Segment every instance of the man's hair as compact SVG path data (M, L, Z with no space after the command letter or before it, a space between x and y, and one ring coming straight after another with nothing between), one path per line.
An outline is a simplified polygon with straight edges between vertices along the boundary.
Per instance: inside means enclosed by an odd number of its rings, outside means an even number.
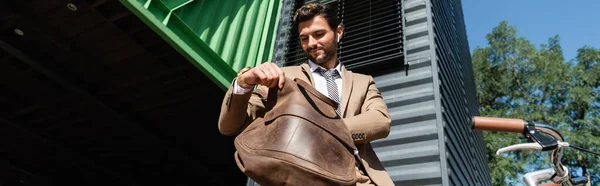
M335 31L337 27L340 23L337 17L336 13L328 4L312 3L308 3L300 8L296 10L296 11L293 17L293 25L295 30L297 30L300 22L308 21L316 16L322 16L327 22L331 29Z

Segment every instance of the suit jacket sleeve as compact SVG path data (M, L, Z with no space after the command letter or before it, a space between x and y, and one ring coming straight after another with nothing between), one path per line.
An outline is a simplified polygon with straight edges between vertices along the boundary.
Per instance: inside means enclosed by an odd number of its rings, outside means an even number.
M360 114L350 117L344 118L344 122L348 127L356 144L363 144L378 139L385 138L389 135L391 122L387 106L384 101L379 91L376 87L373 77L369 76L368 84L368 88L366 91L365 98L360 109Z
M219 117L218 128L221 134L230 136L238 134L255 119L264 115L265 112L266 92L268 92L264 86L260 86L255 90L242 95L237 95L233 93L234 82L232 84L226 93L222 103L220 115Z

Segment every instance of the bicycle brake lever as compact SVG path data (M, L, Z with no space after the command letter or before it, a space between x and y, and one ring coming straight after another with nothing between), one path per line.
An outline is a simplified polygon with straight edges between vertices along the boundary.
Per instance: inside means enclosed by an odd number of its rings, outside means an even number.
M540 151L544 148L538 143L523 143L525 144L520 144L508 146L500 149L496 152L496 155L499 155L506 152L518 150L540 150ZM557 148L569 147L569 143L567 142L562 142L558 141L557 144Z
M506 152L512 151L525 149L538 150L542 150L542 146L538 143L523 143L525 144L520 144L508 146L497 150L496 155L499 155Z

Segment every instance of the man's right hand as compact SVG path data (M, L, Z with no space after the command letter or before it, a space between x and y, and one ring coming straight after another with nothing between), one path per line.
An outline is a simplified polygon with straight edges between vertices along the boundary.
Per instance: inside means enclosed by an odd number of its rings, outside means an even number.
M246 86L262 85L266 86L270 88L277 86L282 89L285 79L285 74L275 63L267 62L249 70L242 74L237 78L243 78L243 82L248 85L241 85L239 86Z

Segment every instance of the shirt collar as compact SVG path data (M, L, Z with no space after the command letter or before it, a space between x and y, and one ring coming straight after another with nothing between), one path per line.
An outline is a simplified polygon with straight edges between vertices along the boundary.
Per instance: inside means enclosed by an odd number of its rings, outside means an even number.
M308 62L309 66L311 70L311 72L315 72L316 69L321 68L327 70L328 70L313 62L309 59ZM338 63L337 66L333 69L336 69L340 75L341 73L341 63L338 59Z

